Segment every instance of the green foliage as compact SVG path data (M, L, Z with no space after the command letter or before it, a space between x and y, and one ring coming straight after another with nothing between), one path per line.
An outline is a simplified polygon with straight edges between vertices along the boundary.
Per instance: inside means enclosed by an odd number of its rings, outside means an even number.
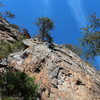
M2 41L0 41L0 58L4 58L8 56L11 51L12 53L12 49L10 45L11 44L6 43Z
M0 16L6 19L7 18L11 18L11 19L16 17L14 14L9 11L3 11L5 12L0 12Z
M13 98L11 99L11 97L16 97L23 98L25 100L35 100L35 99L37 95L37 86L34 82L34 78L32 78L27 75L23 72L21 72L9 69L6 69L6 72L0 73L0 89L1 97L10 97L9 100L14 100ZM7 100L9 99L4 99Z
M82 29L83 37L81 40L82 46L86 48L86 54L85 54L87 59L92 58L94 58L94 56L100 55L100 18L98 17L97 16L94 12L92 15L91 13L91 15L88 19L88 20L90 24L89 25L85 25L87 26L80 29Z
M11 18L11 19L16 17L14 14L9 11L5 10L7 11L3 11L1 12L0 10L0 17L7 19L5 18ZM4 6L0 0L0 7L4 7Z
M11 18L11 19L16 17L14 14L9 11L5 11L5 17L3 18L7 17L5 18Z
M19 26L15 24L10 24L11 27L16 29L19 30L20 30Z
M70 44L64 44L64 46L79 56L82 56L82 52L83 53L81 48L78 47L74 45Z
M4 96L5 97L1 97L0 100L14 100L16 99L12 97L8 97Z
M3 41L0 41L0 58L6 58L10 53L17 52L21 50L24 50L25 48L25 46L21 40L20 40L18 41L17 41L13 43L7 43Z
M28 39L29 38L31 38L31 37L27 29L25 27L22 31L23 38L24 37Z
M50 36L49 31L53 29L54 25L52 21L50 21L52 20L47 17L42 17L38 19L36 23L36 24L39 28L39 35L41 40L44 41L48 41L46 42L52 43L53 40L54 39Z
M11 49L12 52L17 52L21 50L25 50L25 46L21 40L19 40L11 44L12 51Z

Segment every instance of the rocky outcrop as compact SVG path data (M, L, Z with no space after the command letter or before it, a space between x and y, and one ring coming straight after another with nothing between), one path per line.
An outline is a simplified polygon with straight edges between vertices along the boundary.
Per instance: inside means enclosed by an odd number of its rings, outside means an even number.
M0 40L2 40L6 42L13 42L17 40L18 39L19 31L14 28L10 26L9 22L8 22L4 19L0 17Z
M28 47L26 50L19 52L14 53L9 56L8 59L9 66L13 67L14 68L25 72L31 76L33 77L34 75L36 78L36 82L38 83L40 90L39 95L40 93L40 97L39 100L100 100L100 72L96 71L95 68L90 67L87 63L85 63L82 59L72 52L68 50L68 49L61 45L52 44L54 45L54 48L51 48L51 45L45 42L40 42L36 39L28 39L22 42Z

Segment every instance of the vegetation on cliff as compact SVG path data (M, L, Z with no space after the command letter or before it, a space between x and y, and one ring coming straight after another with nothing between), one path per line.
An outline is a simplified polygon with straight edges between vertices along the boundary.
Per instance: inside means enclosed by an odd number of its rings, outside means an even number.
M26 74L24 72L16 71L12 69L5 69L5 71L0 73L0 95L2 100L15 100L20 98L21 99L22 97L22 100L35 100L38 94L38 87L36 83L35 85L35 79L34 79L30 77ZM93 13L89 18L90 25L85 26L87 27L82 27L83 38L81 39L82 47L86 47L86 49L83 49L71 44L64 44L64 46L73 52L77 55L81 57L86 56L84 57L90 59L98 55L100 55L100 29L99 31L100 25L100 19L97 15ZM14 42L6 42L2 40L0 42L0 60L3 58L7 58L9 54L16 52L27 49L25 48L27 47L23 44L23 40L31 38L30 34L26 28L25 28L21 31L20 27L19 26L15 24L10 24L12 23L8 22L10 27L11 27L19 31L19 35L18 39ZM53 38L50 34L50 31L54 28L54 24L52 20L50 18L46 17L40 17L35 24L38 26L39 30L39 34L37 35L38 39L40 39L41 42L48 42L49 44L53 44ZM6 12L0 12L0 21L4 19L7 21L6 19L9 18L15 18L15 15L13 14L9 11L4 11ZM3 31L5 31L5 28L2 28L6 25L1 25L0 28ZM69 62L70 65L74 65L73 64L72 62ZM84 50L85 54L83 56L83 52ZM69 72L69 76L70 78L70 74ZM43 60L42 64L44 62ZM79 65L78 63L77 67ZM40 71L40 69L37 70ZM68 63L67 61L65 62ZM60 51L59 49L58 51ZM65 52L64 54L66 54ZM70 61L70 59L68 60ZM79 82L81 81L77 81ZM80 84L82 83L78 83ZM84 85L83 83L82 85ZM41 68L41 65L40 66Z
M94 58L96 56L100 55L100 18L95 14L97 13L93 13L89 16L88 20L89 22L89 25L85 25L87 26L81 28L83 34L83 38L81 39L81 43L84 48L86 48L85 51L85 57L88 59Z
M53 22L50 18L46 17L41 17L40 19L39 17L36 23L36 24L39 28L39 35L38 35L41 41L46 41L50 43L54 42L53 41L53 39L50 34L50 29L51 31L54 27L54 23Z
M19 40L13 43L7 43L3 41L0 41L0 59L5 58L7 58L10 53L17 52L25 49L25 45L23 44L22 40Z
M38 88L37 88L38 86L34 83L34 79L30 77L23 72L17 71L10 69L6 69L6 72L4 72L0 73L0 96L2 100L14 100L18 99L18 100L22 98L24 99L22 100L35 100L36 97L38 92Z

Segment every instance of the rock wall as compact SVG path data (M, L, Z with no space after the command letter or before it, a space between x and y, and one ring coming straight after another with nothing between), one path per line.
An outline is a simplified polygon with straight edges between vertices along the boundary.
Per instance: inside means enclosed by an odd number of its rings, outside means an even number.
M9 66L14 68L25 72L31 76L33 77L34 75L36 78L36 82L38 83L40 90L40 96L39 100L100 100L100 72L95 70L96 69L91 67L86 63L82 60L82 59L72 52L68 50L68 49L61 45L53 44L54 46L54 48L52 49L50 44L49 44L45 42L40 42L35 38L33 39L28 39L22 42L28 47L25 51L23 51L11 54L8 58L8 62Z
M2 40L6 42L13 42L17 40L18 39L19 31L14 28L10 26L9 22L6 22L8 21L0 17L0 40Z

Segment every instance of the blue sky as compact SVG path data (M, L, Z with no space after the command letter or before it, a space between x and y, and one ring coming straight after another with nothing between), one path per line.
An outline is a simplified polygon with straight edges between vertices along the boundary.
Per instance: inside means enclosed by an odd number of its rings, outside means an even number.
M79 40L82 36L82 33L80 33L80 27L81 27L87 24L87 16L89 16L92 12L96 12L99 17L100 15L99 11L100 9L100 0L2 0L6 7L4 9L10 10L12 12L16 15L16 18L10 21L13 23L17 24L22 28L27 28L33 37L37 32L38 34L38 30L37 27L33 24L31 23L35 23L37 18L43 16L47 16L51 18L55 24L55 26L52 32L51 32L53 37L54 37L55 42L59 44L67 43L76 44L74 45L79 45ZM100 57L96 57L96 61L95 61L98 68L100 71Z

